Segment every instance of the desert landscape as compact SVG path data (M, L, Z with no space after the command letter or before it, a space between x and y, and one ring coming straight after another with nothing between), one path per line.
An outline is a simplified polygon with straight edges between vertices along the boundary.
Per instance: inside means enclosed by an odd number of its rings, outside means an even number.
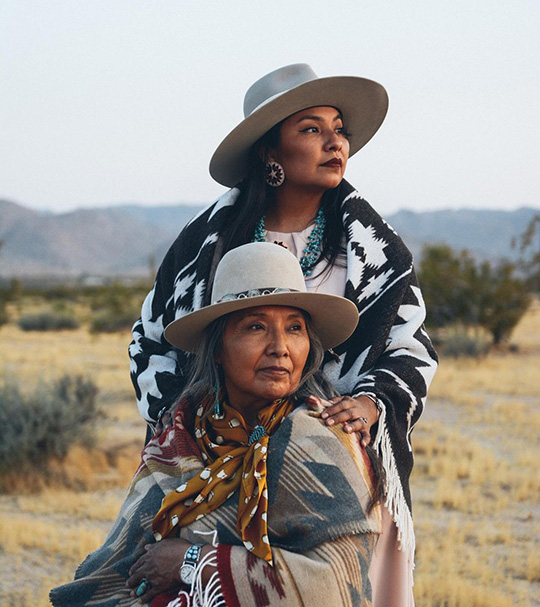
M415 592L417 607L531 607L540 605L540 478L538 474L540 423L540 303L534 302L516 329L508 345L480 358L443 358L424 414L413 433L416 464L411 484L417 537ZM0 328L2 355L0 382L16 381L28 391L65 374L80 374L92 380L99 390L97 398L99 416L92 445L74 445L63 460L52 462L47 475L11 472L4 479L0 502L0 606L5 607L46 607L50 587L69 581L81 560L102 542L119 509L142 446L145 428L138 413L129 377L127 349L130 339L129 331L93 335L85 325L70 331L22 331L15 321L27 309L11 308L9 323Z
M88 2L0 0L1 131L0 172L0 607L50 607L49 589L71 582L80 563L104 542L119 512L139 463L148 427L138 412L128 353L132 329L157 275L162 296L147 305L160 328L162 305L176 314L209 298L217 261L228 249L259 238L262 227L301 234L303 266L326 259L333 270L319 280L321 291L334 291L347 274L347 290L365 312L372 343L355 347L347 374L377 358L405 392L419 393L420 362L401 366L420 320L418 283L427 311L425 323L441 362L411 439L415 462L411 480L412 510L416 534L414 589L416 607L540 607L540 128L539 111L540 1L298 2L95 0ZM161 370L156 359L133 366L145 377ZM263 180L279 167L285 178L279 190ZM409 256L376 216L398 234L414 259L414 277ZM338 557L334 566L340 592L355 597L355 589L340 583ZM336 607L325 591L310 602ZM152 338L141 345L145 355L156 352ZM173 397L168 379L162 375L164 398ZM402 297L397 316L386 302ZM266 603L256 575L251 588Z

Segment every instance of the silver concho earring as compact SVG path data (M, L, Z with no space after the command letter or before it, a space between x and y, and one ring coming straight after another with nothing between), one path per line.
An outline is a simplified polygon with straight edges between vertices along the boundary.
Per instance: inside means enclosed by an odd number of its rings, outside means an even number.
M282 185L285 179L285 176L283 168L279 163L271 161L267 163L265 169L265 177L266 181L270 186L274 187L278 187Z

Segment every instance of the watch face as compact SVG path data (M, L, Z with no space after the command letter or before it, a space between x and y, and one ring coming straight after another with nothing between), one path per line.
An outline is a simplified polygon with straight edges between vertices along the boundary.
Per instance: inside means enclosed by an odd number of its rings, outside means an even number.
M184 564L180 569L180 577L182 582L188 585L192 584L194 578L195 568L192 564Z

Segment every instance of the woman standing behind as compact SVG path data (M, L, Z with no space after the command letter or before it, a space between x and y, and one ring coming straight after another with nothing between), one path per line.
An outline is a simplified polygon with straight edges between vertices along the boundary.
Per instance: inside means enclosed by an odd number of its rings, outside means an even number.
M307 64L296 64L273 71L255 83L245 94L244 119L221 143L210 162L210 173L217 181L232 188L186 226L165 257L154 286L143 305L141 319L135 324L130 349L132 376L142 415L151 426L182 391L190 360L189 355L168 345L162 331L171 321L210 303L210 288L217 263L227 251L247 242L264 240L284 245L300 260L308 289L347 297L357 305L361 319L356 330L346 342L326 355L321 369L343 395L327 403L326 424L342 423L347 432L358 432L364 446L371 442L380 453L386 473L386 503L383 509L383 533L377 545L370 572L375 606L413 605L412 574L414 543L409 482L413 461L410 434L423 409L428 388L438 360L423 326L426 311L413 269L412 256L399 237L343 178L348 159L369 141L384 120L388 103L385 89L374 81L353 77L318 78Z

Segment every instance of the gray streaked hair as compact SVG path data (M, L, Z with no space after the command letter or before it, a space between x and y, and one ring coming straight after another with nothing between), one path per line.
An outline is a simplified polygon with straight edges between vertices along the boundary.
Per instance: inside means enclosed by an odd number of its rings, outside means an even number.
M204 400L211 398L213 403L215 386L223 386L223 378L215 361L221 351L226 324L230 315L226 315L215 320L207 327L195 354L188 383L182 395L187 397L198 406ZM306 327L310 343L310 349L300 382L294 394L289 395L295 403L299 404L307 397L311 395L326 399L330 399L339 395L336 389L325 377L320 368L323 361L324 351L320 340L315 330L308 314L304 312ZM386 476L380 458L370 444L365 448L371 463L375 478L375 482L370 501L367 508L368 515L378 502L382 502L385 494ZM208 415L211 410L207 410L203 415Z
M215 386L223 387L224 378L215 361L220 354L226 325L230 315L225 315L215 320L207 327L195 353L188 382L183 392L182 397L188 397L198 403L210 397L214 398ZM295 392L291 397L297 401L301 401L310 395L326 398L330 398L338 394L327 380L325 380L320 370L324 355L324 351L319 337L314 329L313 324L308 314L304 312L306 327L310 343L310 350L302 374L301 380Z

